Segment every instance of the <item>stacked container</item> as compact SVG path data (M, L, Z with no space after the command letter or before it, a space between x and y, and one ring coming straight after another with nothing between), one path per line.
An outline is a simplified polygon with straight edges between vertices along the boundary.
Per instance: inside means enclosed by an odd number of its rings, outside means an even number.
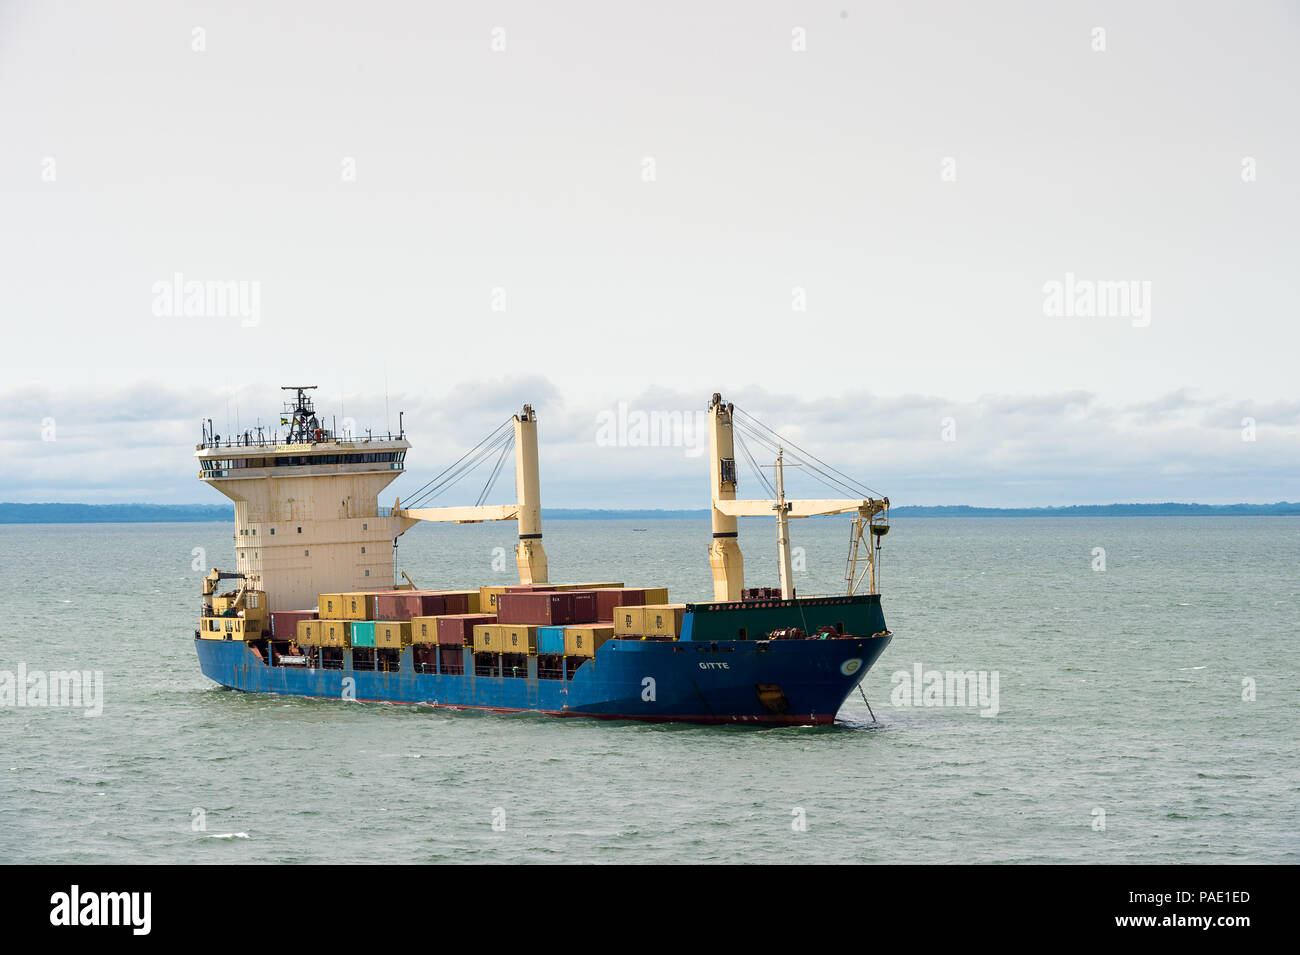
M372 621L352 621L350 628L351 646L359 648L366 647L372 648L376 646L376 623Z
M485 613L491 613L495 614L497 611L497 600L500 595L506 592L506 586L485 586L480 588L479 607L479 611Z
M648 605L643 608L644 614L644 632L646 636L674 637L680 636L686 604L661 604L659 605Z
M303 620L298 622L297 626L296 641L301 646L320 646L320 637L322 630L321 622L317 620Z
M375 619L374 608L375 594L367 592L354 592L340 595L343 600L341 618L347 620L370 621Z
M351 623L345 620L322 620L318 622L319 628L318 646L339 647L345 647L349 646Z
M379 648L392 649L400 649L411 643L411 623L407 621L380 620L373 623L375 646Z
M436 640L438 644L446 646L474 646L474 631L476 626L496 624L497 618L492 614L465 614L463 615L448 615L430 619L436 620Z
M300 610L298 611L276 611L271 613L271 636L278 641L295 640L299 621L317 619L317 612L313 610Z
M551 626L576 623L574 592L563 592L543 591L539 592L501 593L497 599L498 622L504 624L526 624Z
M341 619L345 595L335 593L333 594L320 594L318 598L318 614L321 619Z
M566 656L575 657L592 657L604 642L614 637L613 627L598 625L587 625L585 626L573 626L564 628L564 651Z
M373 615L371 619L389 621L409 621L414 617L423 614L423 603L421 595L410 591L393 591L374 594L373 600Z
M536 628L537 651L538 655L551 655L562 656L565 652L565 628L561 626L540 626Z

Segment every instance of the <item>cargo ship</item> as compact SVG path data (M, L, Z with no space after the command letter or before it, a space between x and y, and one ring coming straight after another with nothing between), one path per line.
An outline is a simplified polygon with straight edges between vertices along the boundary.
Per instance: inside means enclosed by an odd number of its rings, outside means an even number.
M222 686L245 692L563 717L779 725L828 725L893 638L884 621L878 585L881 539L888 531L888 501L805 453L714 393L708 407L712 600L671 603L667 589L645 581L551 582L543 543L536 413L529 404L432 481L390 508L378 506L379 493L405 471L406 434L339 433L316 413L308 386L289 386L280 426L222 438L205 419L196 451L200 478L234 501L236 569L206 574L195 646L203 674ZM518 585L420 588L397 564L398 538L418 522L517 521ZM793 585L789 520L820 515L851 515L845 593L797 596ZM775 518L780 587L746 588L739 542L739 517ZM784 494L785 455L861 497L791 501ZM484 461L492 477L474 506L422 507ZM737 499L736 443L773 495L766 499ZM481 504L513 448L516 502L504 505ZM766 480L744 441L745 432L775 451L775 486Z

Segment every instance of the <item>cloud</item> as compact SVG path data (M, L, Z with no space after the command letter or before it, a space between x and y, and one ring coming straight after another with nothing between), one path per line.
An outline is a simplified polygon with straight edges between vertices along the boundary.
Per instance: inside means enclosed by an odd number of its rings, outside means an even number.
M799 447L896 503L1026 505L1162 500L1267 502L1300 497L1300 402L1253 403L1179 390L1145 403L1114 404L1084 390L1038 395L986 395L963 403L932 395L883 396L856 389L832 401L752 386L737 393L742 439L760 467L771 464L777 444L787 447L792 466ZM707 434L691 427L706 406L708 395L661 387L625 394L572 397L544 376L493 378L375 396L320 396L316 406L329 423L343 411L362 429L397 430L399 409L413 449L391 493L407 495L459 457L528 401L539 412L544 502L553 507L705 507L708 501ZM218 494L201 486L192 456L202 418L211 417L218 432L278 425L281 395L277 388L179 389L138 382L115 389L27 388L0 395L0 499L18 501L77 501L218 502ZM845 491L822 484L811 468L790 466L785 479L792 497L845 497ZM621 416L674 423L655 439L627 430L601 438L599 424ZM439 504L476 500L489 472L486 464L441 498ZM767 496L742 449L737 451L742 496ZM510 500L514 480L507 464L491 500Z

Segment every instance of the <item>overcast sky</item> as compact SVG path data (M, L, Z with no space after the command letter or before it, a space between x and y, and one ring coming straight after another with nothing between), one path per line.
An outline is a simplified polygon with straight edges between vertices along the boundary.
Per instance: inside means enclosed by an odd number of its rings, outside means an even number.
M1294 3L654 3L269 2L211 5L179 2L0 3L0 500L220 502L193 474L200 416L224 431L277 418L280 384L319 384L321 409L382 430L403 408L416 445L396 494L437 472L528 399L542 418L544 501L551 506L706 506L708 480L692 449L600 440L597 421L620 412L699 412L715 390L898 503L1036 504L1300 499L1300 229L1300 8Z

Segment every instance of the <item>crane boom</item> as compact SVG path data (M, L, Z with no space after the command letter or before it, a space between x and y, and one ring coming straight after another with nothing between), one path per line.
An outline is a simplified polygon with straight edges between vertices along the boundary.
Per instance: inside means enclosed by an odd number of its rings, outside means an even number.
M515 519L518 524L518 543L516 547L516 558L521 584L546 583L548 579L548 565L542 541L540 486L538 455L537 420L531 405L525 404L521 413L513 416L516 484L516 503L503 505L474 505L431 508L401 509L400 500L395 502L393 514L400 522L400 534L418 522L467 523Z

